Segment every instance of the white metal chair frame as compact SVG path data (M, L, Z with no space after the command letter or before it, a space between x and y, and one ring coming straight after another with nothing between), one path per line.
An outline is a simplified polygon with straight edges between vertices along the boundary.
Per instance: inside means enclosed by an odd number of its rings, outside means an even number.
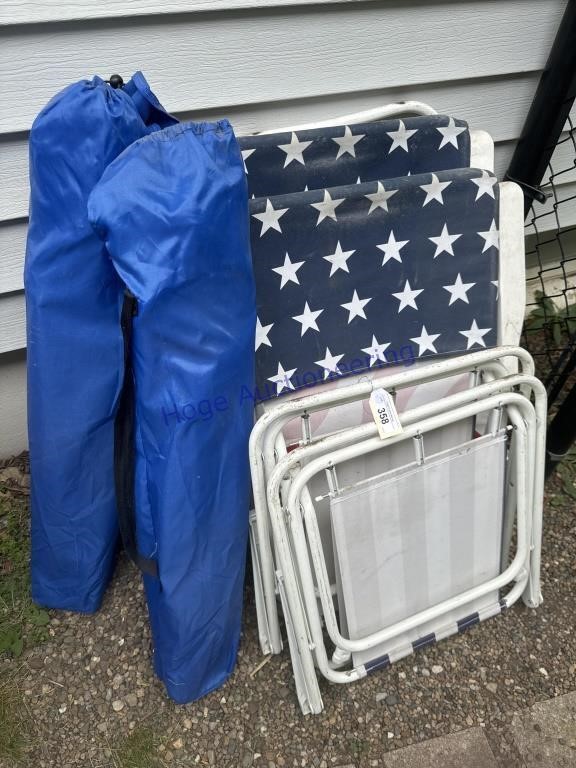
M416 369L386 376L376 376L372 379L338 389L309 395L302 398L276 403L264 413L256 423L251 434L249 447L255 510L255 521L257 536L255 569L259 567L260 573L254 575L262 580L263 601L265 606L260 625L260 638L263 652L279 653L282 647L277 612L273 557L270 542L266 493L267 480L275 466L275 453L282 430L286 423L295 417L362 399L368 398L374 389L381 387L392 390L432 381L456 374L474 370L503 358L518 358L523 373L530 375L534 373L533 361L525 350L515 347L500 347L430 364Z
M536 401L530 421L532 429L528 436L528 455L532 466L536 461L538 446L542 449L545 442L545 421L546 395L544 386L537 378L521 375L516 375L494 380L486 384L452 395L448 398L418 407L401 414L400 419L410 425L420 418L428 418L445 412L446 408L458 407L506 392L516 387L529 388ZM332 455L328 453L378 436L376 424L367 424L320 440L316 443L304 446L288 454L278 462L268 482L268 500L270 513L277 512L281 506L280 492L283 479L298 466L321 455L328 461ZM543 480L543 465L538 465L534 473L532 484L527 490L527 496L532 513L529 530L538 530L538 519L542 514L542 499L534 498L534 489L538 488ZM530 607L537 607L541 601L539 590L535 590L533 583L524 598ZM337 646L343 641L342 649L346 647L347 640L335 635L332 639ZM292 479L287 504L289 508L296 479ZM374 443L383 449L393 442L391 439ZM540 543L534 541L530 551L538 554ZM301 468L297 475L297 487L301 482ZM362 650L351 646L347 651ZM498 428L497 424L491 427L492 432ZM518 415L512 405L509 410ZM307 503L303 495L302 504Z
M518 583L505 599L508 607L523 593L528 604L534 599L534 582L528 587L532 573L532 560L539 555L539 532L541 528L541 499L532 492L541 482L536 456L542 448L543 422L539 425L533 407L523 395L502 393L507 388L521 385L533 387L540 409L546 395L539 381L523 376L516 376L490 383L404 413L400 419L407 427L403 434L383 441L378 437L366 437L377 432L375 425L365 425L353 431L356 435L337 435L295 451L280 461L269 481L268 501L278 557L290 612L287 621L294 623L293 632L297 641L305 691L298 691L303 709L315 712L322 706L315 676L312 649L321 672L332 682L349 682L367 675L364 665L348 671L339 671L328 661L322 634L321 622L308 553L309 545L327 630L337 649L349 652L370 648L480 597L517 579ZM338 462L380 449L467 416L502 406L509 403L509 416L517 430L525 430L522 447L516 455L517 485L526 491L517 495L518 549L512 562L499 577L361 640L348 640L339 632L314 509L306 484L316 472L332 467ZM305 457L314 459L302 469L292 481L285 510L279 500L280 488L285 475ZM346 446L318 458L312 458L329 447ZM301 589L292 565L292 555L296 558L299 576L302 580ZM528 484L526 468L534 469L534 483ZM478 402L478 397L491 392L501 393ZM455 411L441 412L467 402L471 403ZM291 550L286 523L290 529L293 545ZM307 540L300 514L300 508L304 516ZM367 439L359 442L361 431ZM532 513L529 519L526 513L527 506ZM526 432L522 418L529 424ZM340 654L340 660L346 660L346 654ZM306 607L303 613L302 596Z

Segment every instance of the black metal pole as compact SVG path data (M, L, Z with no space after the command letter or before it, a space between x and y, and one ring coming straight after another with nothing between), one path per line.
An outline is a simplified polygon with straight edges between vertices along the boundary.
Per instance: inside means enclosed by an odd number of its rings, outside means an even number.
M557 375L555 380L551 375L548 380L554 382L549 386L548 393L548 408L554 403L572 372L576 369L576 345L573 346L571 354L569 356L570 346L566 347L557 366L554 371L555 375L562 366L561 373Z
M576 437L576 386L574 386L567 395L548 428L547 441L546 475L549 476L554 470L557 464L567 455L571 448Z
M524 191L526 216L535 198L542 202L542 194L538 188L565 124L576 95L576 0L568 0L552 49L538 86L521 135L507 172L505 178L520 184Z

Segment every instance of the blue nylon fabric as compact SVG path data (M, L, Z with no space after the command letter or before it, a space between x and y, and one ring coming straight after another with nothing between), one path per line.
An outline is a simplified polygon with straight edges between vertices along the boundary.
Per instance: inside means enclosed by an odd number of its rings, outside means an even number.
M172 127L136 142L108 168L89 199L89 217L104 240L119 275L138 300L138 314L134 317L132 350L136 396L137 477L146 480L135 484L139 554L156 559L159 576L144 576L153 636L155 669L173 699L180 704L199 698L222 684L234 668L240 634L249 501L248 439L253 420L253 400L239 397L243 385L252 391L254 370L255 296L249 242L247 187L240 152L230 124L224 121L214 124L190 124Z
M131 143L152 131L176 122L160 106L140 72L122 89L113 89L99 77L74 83L55 96L36 118L30 136L30 216L24 277L26 294L28 351L28 423L31 470L32 536L31 566L33 600L51 608L91 612L98 609L113 567L117 536L117 523L113 476L113 422L123 369L123 351L119 320L123 287L102 244L88 222L86 210L87 197L107 165Z

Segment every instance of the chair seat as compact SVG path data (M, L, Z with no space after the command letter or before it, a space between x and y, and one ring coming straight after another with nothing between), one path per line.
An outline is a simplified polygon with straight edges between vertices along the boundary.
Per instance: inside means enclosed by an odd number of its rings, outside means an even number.
M256 397L260 400L390 364L410 364L416 360L493 346L497 343L498 217L499 192L494 177L483 171L464 169L307 192L250 201L251 239L257 291L258 321L256 344Z
M503 514L506 431L491 435L464 443L430 457L421 465L407 461L404 467L373 478L335 497L330 502L335 558L339 565L338 596L341 622L351 639L359 639L497 576L499 572ZM493 591L462 610L456 610L375 648L353 654L354 665L365 664L430 635L445 626L498 602L498 593Z

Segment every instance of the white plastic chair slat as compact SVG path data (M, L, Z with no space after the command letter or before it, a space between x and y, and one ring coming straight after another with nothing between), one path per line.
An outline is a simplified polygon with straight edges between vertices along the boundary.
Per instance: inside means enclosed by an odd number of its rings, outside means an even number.
M350 125L371 122L395 117L435 115L438 113L430 106L418 100L394 103L371 109L338 116L324 120L265 130L260 132L261 135L276 133L304 130L342 125Z

